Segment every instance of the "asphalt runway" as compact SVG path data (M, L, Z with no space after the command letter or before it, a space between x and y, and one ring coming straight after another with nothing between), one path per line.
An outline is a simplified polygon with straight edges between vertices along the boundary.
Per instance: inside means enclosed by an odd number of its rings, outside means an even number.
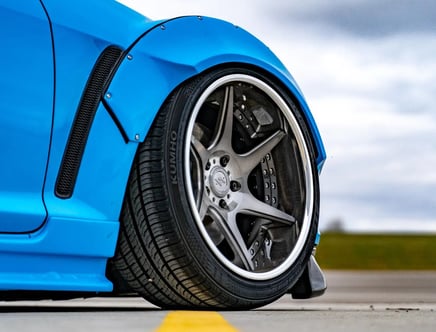
M327 271L328 291L321 297L309 300L291 300L289 295L272 304L256 310L246 311L210 313L204 312L170 312L159 309L139 298L104 298L78 299L66 301L0 302L0 331L59 331L66 332L75 331L104 332L157 331L252 331L273 332L286 331L397 331L436 331L436 272L349 272Z

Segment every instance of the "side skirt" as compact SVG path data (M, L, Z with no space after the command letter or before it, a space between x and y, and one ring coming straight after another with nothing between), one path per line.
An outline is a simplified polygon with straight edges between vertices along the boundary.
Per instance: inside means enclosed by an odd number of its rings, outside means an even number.
M44 228L37 233L18 235L0 235L0 291L25 290L54 291L112 292L113 285L105 276L106 263L108 258L113 256L119 228L119 221L84 220L78 219L50 218Z

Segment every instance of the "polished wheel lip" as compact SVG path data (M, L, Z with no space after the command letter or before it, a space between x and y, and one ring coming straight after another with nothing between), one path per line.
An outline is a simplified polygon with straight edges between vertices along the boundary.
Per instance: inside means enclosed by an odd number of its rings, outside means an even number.
M185 136L184 145L184 176L187 184L186 188L189 204L195 220L204 239L213 252L217 257L225 266L238 275L247 279L259 281L270 280L279 276L290 268L302 251L306 243L309 234L313 211L314 201L314 184L312 168L310 161L310 155L303 134L291 109L284 100L273 88L263 81L257 78L247 74L231 74L220 77L211 83L203 92L196 103L190 117ZM305 179L306 196L304 214L303 220L297 242L288 257L277 267L269 271L263 272L255 272L244 270L228 260L220 251L213 242L208 233L201 220L192 188L192 181L190 171L191 139L196 119L201 107L211 93L213 93L217 88L233 82L240 82L250 84L261 90L273 100L284 115L292 132L296 139L301 156Z

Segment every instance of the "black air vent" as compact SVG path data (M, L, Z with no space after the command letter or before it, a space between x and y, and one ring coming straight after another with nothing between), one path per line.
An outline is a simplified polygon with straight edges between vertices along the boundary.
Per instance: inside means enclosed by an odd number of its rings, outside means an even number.
M122 50L114 46L110 46L104 50L97 61L89 78L81 99L75 118L69 137L67 145L60 168L56 184L55 195L61 198L70 198L73 192L77 176L93 120L102 95L105 91L114 71L117 66L122 55Z

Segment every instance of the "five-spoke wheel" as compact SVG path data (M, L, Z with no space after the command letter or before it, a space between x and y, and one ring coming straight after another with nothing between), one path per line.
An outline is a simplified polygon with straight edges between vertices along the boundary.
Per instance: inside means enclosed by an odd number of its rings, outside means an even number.
M175 91L161 110L146 141L140 146L130 179L122 216L122 229L115 264L123 279L135 290L151 301L163 307L251 308L269 303L282 295L296 282L311 254L317 229L319 197L318 190L318 178L311 141L301 110L289 91L267 76L249 69L229 68L203 74L184 84Z

